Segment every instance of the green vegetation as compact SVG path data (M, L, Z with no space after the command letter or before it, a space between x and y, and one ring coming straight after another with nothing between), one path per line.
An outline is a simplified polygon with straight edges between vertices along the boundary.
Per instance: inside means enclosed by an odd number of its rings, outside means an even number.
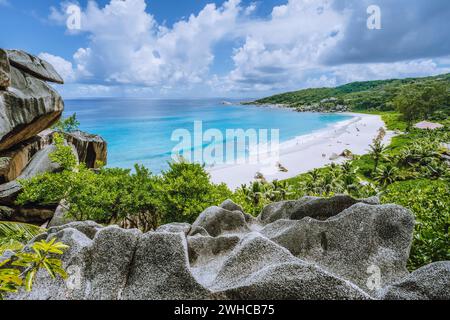
M56 173L47 173L39 175L29 180L22 180L23 191L16 200L19 205L34 203L45 205L57 204L64 200L68 203L67 210L68 216L77 220L93 220L103 224L115 224L131 228L138 228L144 231L154 230L162 223L167 223L175 221L184 222L193 222L200 212L208 207L219 203L230 197L231 193L225 185L214 185L209 180L209 176L200 164L189 164L182 160L170 164L170 169L160 176L154 175L147 169L136 165L134 173L127 169L109 168L101 168L96 171L89 169L83 164L76 164L76 160L69 147L65 145L59 136L55 134L56 151L52 154L51 159L60 164L63 170Z
M382 197L383 203L395 203L411 209L414 213L416 218L416 227L409 264L409 268L413 270L435 261L450 260L450 237L449 233L450 221L450 185L448 180L415 179L409 181L397 182L389 186Z
M40 227L28 224L15 222L6 222L0 221L0 256L7 250L13 250L11 251L21 250L25 244L29 241L34 237L44 232L44 229L40 228Z
M35 237L45 232L45 229L29 224L14 222L6 222L0 221L0 257L8 252L4 259L0 261L0 300L2 300L5 293L17 292L23 286L27 291L31 291L36 272L44 268L53 279L58 275L66 279L66 274L62 267L62 262L54 257L56 255L61 255L68 247L60 242L55 242L55 238L48 242L43 240L33 243L28 251L23 247Z
M256 101L257 104L284 104L301 109L306 105L316 104L332 109L331 103L348 106L350 110L381 115L388 129L402 133L393 138L389 147L383 145L383 130L370 147L368 154L357 157L341 166L332 165L303 174L287 181L289 190L294 190L287 198L297 198L304 195L330 196L337 193L344 193L357 197L380 195L383 203L395 203L407 207L415 214L417 223L408 267L413 270L431 262L450 259L450 241L449 237L450 215L449 189L450 185L450 166L444 158L450 156L450 151L443 148L442 143L450 143L450 74L433 77L398 80L359 82L333 88L308 89L274 96ZM413 124L422 120L431 120L438 121L447 127L434 131L412 129ZM265 197L263 192L260 202L269 203L270 198ZM257 188L264 190L264 185Z
M41 269L45 269L52 278L59 276L65 279L67 275L62 266L62 260L55 258L55 255L62 255L64 251L68 247L54 238L48 242L43 240L35 242L30 246L31 250L19 249L13 251L4 259L0 263L0 300L2 300L5 293L13 293L18 291L22 287L31 292L36 273Z
M415 120L436 118L439 120L445 119L448 114L450 106L449 101L450 101L449 84L444 82L436 81L434 82L428 81L419 84L415 83L406 85L401 87L400 91L393 101L393 104L398 111L402 114L404 119L407 123L407 129L411 128Z
M281 94L258 100L252 103L259 104L285 104L294 108L301 108L308 105L322 105L331 110L337 105L343 105L348 106L350 110L357 111L365 111L369 110L384 111L394 111L397 103L404 104L401 100L406 101L410 101L416 97L423 99L422 105L416 107L421 110L426 110L426 117L433 115L441 106L441 100L435 101L436 96L445 99L445 96L441 95L443 89L447 91L450 87L450 73L438 76L422 78L413 78L397 80L386 80L378 81L356 82L333 88L326 88L308 89ZM447 109L443 117L449 114ZM399 96L403 96L399 100L395 101ZM424 116L420 112L417 116ZM444 104L449 102L447 94L447 100Z
M54 143L57 147L50 159L61 164L62 170L56 173L46 173L25 181L20 181L23 189L17 200L19 204L57 204L65 200L68 216L80 220L94 220L103 224L116 224L128 228L139 228L144 231L154 230L161 224L173 222L192 222L206 208L230 198L243 207L246 212L256 215L267 205L273 202L296 199L306 195L327 197L337 194L347 194L358 198L362 198L378 195L384 203L396 203L411 209L417 220L409 267L411 271L430 262L449 259L450 191L450 168L446 159L450 154L441 144L450 142L449 93L450 74L430 78L364 82L333 88L304 90L259 100L260 103L287 103L293 106L325 100L350 105L353 110L381 114L389 130L395 130L399 132L388 147L383 144L384 130L375 138L367 155L357 156L342 165L333 164L284 181L265 182L263 178L248 185L244 185L233 193L224 185L211 184L209 176L201 165L188 163L182 160L170 164L170 169L159 175L154 175L144 167L136 166L134 171L114 168L89 169L77 163L70 149L59 135L55 135ZM438 118L445 128L433 131L424 131L411 128L414 121Z
M56 124L54 124L52 128L57 131L64 132L72 132L78 130L80 124L78 120L77 119L76 113L72 114L74 115L68 117L64 119L60 119Z

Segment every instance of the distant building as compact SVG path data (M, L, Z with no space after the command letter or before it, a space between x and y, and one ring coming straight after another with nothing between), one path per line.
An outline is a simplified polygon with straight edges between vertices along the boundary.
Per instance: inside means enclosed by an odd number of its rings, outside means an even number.
M439 129L444 127L442 124L425 121L424 121L417 123L414 127L418 129L430 130L434 130Z

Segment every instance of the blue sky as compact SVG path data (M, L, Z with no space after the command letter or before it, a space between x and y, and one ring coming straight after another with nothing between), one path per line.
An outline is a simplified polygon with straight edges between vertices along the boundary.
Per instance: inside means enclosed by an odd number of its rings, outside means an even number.
M0 46L6 48L19 48L40 56L52 63L65 79L66 84L58 89L67 97L133 96L158 98L201 97L258 97L285 91L309 87L334 86L352 81L420 76L450 72L450 2L446 0L266 0L262 1L240 0L217 1L207 0L101 0L94 1L18 0L0 0ZM75 31L66 29L67 7L74 4L81 9L81 29ZM381 30L367 29L367 7L374 4L381 9Z

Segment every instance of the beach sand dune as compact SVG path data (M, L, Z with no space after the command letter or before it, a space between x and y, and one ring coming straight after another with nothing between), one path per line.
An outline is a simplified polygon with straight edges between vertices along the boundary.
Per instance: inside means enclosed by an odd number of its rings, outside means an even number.
M369 152L369 146L377 135L380 128L386 128L381 116L364 114L346 113L354 118L340 122L334 125L308 135L300 136L280 144L279 157L258 163L230 164L207 168L214 183L225 183L233 190L243 185L254 181L255 174L259 172L263 174L267 181L280 180L291 178L299 174L333 163L341 163L347 160L343 157L335 158L348 148L353 154L363 155ZM395 133L388 130L384 140L384 144L388 144ZM279 167L280 163L288 172L280 172Z

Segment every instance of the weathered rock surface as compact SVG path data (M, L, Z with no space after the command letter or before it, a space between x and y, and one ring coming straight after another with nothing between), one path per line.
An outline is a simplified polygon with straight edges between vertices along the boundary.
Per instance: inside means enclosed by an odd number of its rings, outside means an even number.
M380 269L382 276L381 281L383 286L398 280L407 275L406 264L409 254L414 224L414 219L409 210L393 205L376 206L359 203L345 210L336 216L324 221L316 220L309 217L298 221L286 220L279 220L265 227L260 233L289 250L293 255L310 262L317 263L327 270L353 282L362 287L366 286L368 275L368 268L374 266ZM319 199L315 201L323 201L326 199Z
M54 212L54 214L49 218L51 219L48 223L48 227L53 227L62 226L64 225L75 221L67 216L68 206L68 204L63 200L58 206Z
M295 201L287 201L271 204L265 207L258 219L264 223L270 223L280 219L300 220L305 217L310 217L319 220L325 220L340 213L341 212L357 203L375 204L379 204L379 200L377 198L373 198L358 200L352 198L346 195L338 195L329 199L322 199L314 197L305 197Z
M409 275L405 268L411 241L413 218L409 211L398 206L357 203L325 220L323 214L318 214L322 221L307 217L300 220L285 219L284 213L276 215L283 218L270 223L261 223L262 218L247 223L241 211L214 207L205 210L192 225L175 223L160 227L157 231L144 234L136 230L126 230L115 227L104 227L92 222L76 222L49 229L47 233L39 236L34 240L57 238L71 247L63 256L63 262L70 275L68 280L52 280L43 272L39 272L33 292L29 293L24 292L8 297L14 299L287 299L449 299L450 262L432 264ZM319 204L316 208L343 208L349 200L341 197L327 200L314 198L300 199L299 203L315 201ZM369 266L377 266L380 271L382 289L373 292L366 284L370 276L367 272ZM191 235L194 229L205 231ZM376 203L373 199L367 202Z
M7 54L9 59L10 64L20 70L38 79L45 81L58 83L63 84L64 82L62 78L56 71L51 64L37 57L20 50L7 50Z
M29 140L28 140L15 146L7 151L0 153L0 184L15 180L23 171L36 153L45 147L52 143L52 138L53 130L45 130Z
M8 149L19 143L31 138L42 131L48 128L59 119L64 107L63 100L56 91L44 82L11 66L11 87L6 91L0 91L0 151Z
M8 220L31 223L43 223L53 217L57 203L53 206L42 206L36 205L23 207L15 205L15 201L18 195L21 190L21 186L18 180L25 179L29 179L39 174L47 172L55 172L61 169L60 168L59 164L53 162L49 159L50 154L54 152L56 147L53 145L46 145L33 156L28 164L17 179L4 184L0 185L0 205L7 206L14 211L14 214L9 216ZM74 147L72 148L74 155L77 155Z
M244 232L249 230L246 221L244 214L240 211L229 211L219 207L211 207L202 212L192 226L194 228L200 227L206 230L208 234L214 237L218 236L225 233Z
M394 284L384 289L380 294L382 299L391 300L450 300L450 261L439 262L428 265L417 270L405 278Z
M170 223L172 224L167 224L160 227L155 231L160 232L165 232L174 233L181 232L186 235L188 234L191 228L191 225L187 223Z
M226 200L218 207L220 207L226 210L231 211L239 211L244 212L244 211L241 206L238 205L231 200L229 199L227 200Z
M10 78L10 67L8 57L6 52L2 49L0 49L0 90L4 90L7 88L11 85Z
M0 186L0 204L12 204L21 188L18 180L31 178L41 173L50 172L54 172L59 170L60 166L56 163L52 162L49 157L50 154L55 151L56 147L53 145L47 145L42 149L37 152L32 158L27 166L16 180L7 183Z
M41 225L53 217L55 210L55 206L51 205L45 206L38 205L28 206L20 206L12 205L7 207L12 214L5 218L5 220L10 220L19 222L28 223L39 225Z
M20 176L35 154L49 145L52 144L55 131L50 129L46 129L32 138L15 146L8 150L0 153L0 184L12 181L16 179ZM65 141L73 147L80 162L85 163L88 168L97 168L98 161L106 164L107 150L107 144L99 135L92 135L81 131L77 131L72 133L64 133Z
M64 134L65 140L69 143L75 146L77 151L79 160L81 163L85 163L88 168L98 168L98 161L106 165L107 163L107 144L105 140L98 135L90 134L80 131L76 131L74 132Z
M19 179L29 179L40 173L57 171L59 167L50 161L49 156L56 148L52 145L55 131L49 129L60 117L64 106L63 101L57 92L44 81L63 83L62 79L51 65L39 58L19 50L6 50L0 49L0 204L8 207L3 207L1 216L12 220L35 223L42 223L52 218L55 206L43 207L33 205L29 207L19 207L14 204L17 195L20 191ZM86 164L87 168L97 168L99 162L106 164L107 150L107 143L99 136L77 131L70 133L64 133L66 143L71 146L78 159ZM63 217L57 217L53 223L59 224L64 221Z

